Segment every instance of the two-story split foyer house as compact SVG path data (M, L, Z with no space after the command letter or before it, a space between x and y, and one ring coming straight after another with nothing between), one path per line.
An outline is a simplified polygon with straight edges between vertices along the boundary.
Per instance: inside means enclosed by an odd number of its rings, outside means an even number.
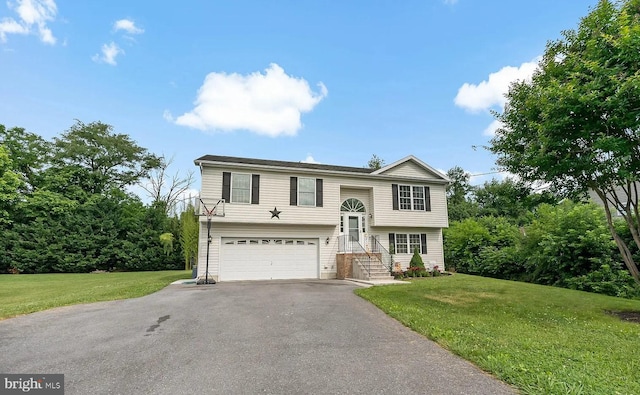
M442 231L448 224L445 190L448 180L446 176L414 156L409 156L377 170L366 168L209 155L194 160L201 172L201 199L209 209L217 205L216 216L210 217L209 231L206 216L200 216L198 275L204 276L208 260L208 276L220 281L271 279L327 279L355 276L373 279L376 266L384 265L383 274L391 266L388 252L391 247L394 265L406 268L415 249L419 249L426 266L444 271Z

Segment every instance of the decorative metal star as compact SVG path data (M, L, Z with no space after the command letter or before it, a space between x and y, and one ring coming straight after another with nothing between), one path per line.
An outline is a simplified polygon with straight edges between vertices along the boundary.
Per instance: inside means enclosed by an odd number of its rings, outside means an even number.
M274 210L268 211L272 214L271 218L273 219L274 217L280 219L279 217L279 213L280 215L281 211L277 210L277 207L274 207Z

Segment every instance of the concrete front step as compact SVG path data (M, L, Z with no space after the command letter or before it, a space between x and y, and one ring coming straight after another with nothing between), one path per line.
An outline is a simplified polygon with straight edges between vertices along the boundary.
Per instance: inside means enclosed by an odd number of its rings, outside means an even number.
M385 273L371 273L369 276L370 279L385 279L394 278L387 272Z
M393 280L393 278L390 274L388 268L384 267L381 263L372 261L369 267L369 270L367 271L363 266L364 275L367 276L369 280L374 281L384 281ZM368 271L368 275L367 274Z
M384 275L390 275L389 270L385 269L372 269L368 272L372 275L379 275L377 274Z

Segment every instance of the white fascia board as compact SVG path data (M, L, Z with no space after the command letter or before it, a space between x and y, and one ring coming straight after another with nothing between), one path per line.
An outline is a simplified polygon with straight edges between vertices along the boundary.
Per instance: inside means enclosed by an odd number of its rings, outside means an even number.
M290 173L319 175L332 175L349 177L363 179L368 179L406 181L410 181L423 183L444 184L451 182L445 177L442 179L432 179L411 177L393 176L381 174L377 174L377 172L367 173L356 173L344 171L302 168L251 164L215 161L198 160L194 162L198 165L214 167L226 169L239 169L246 170L251 169L260 170L260 169L283 173ZM428 167L429 170L436 172L436 174L442 174L436 170Z

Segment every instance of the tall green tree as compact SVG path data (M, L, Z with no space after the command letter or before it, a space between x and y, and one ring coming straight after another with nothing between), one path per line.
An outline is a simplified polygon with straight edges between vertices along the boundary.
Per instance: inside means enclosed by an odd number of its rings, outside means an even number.
M7 151L3 145L0 145L0 223L6 223L11 221L10 210L19 198L18 189L23 183L18 174L12 170L12 162Z
M196 261L197 257L198 249L199 225L194 206L190 202L184 211L180 215L180 224L181 226L179 239L183 254L186 271L192 268L192 263Z
M168 249L165 254L160 238L162 234L179 235L178 218L168 218L164 209L157 205L145 206L138 197L126 192L124 188L137 182L159 163L159 159L135 143L129 136L113 133L112 128L99 122L88 124L78 122L52 143L20 128L7 129L0 126L0 252L0 272L46 273L51 272L86 272L94 270L160 270L181 267L182 248Z
M471 175L459 166L455 166L447 171L447 177L452 181L447 186L446 193L449 219L452 221L460 221L477 215L478 209L477 205L472 199L472 195L474 191L474 187L470 183Z
M547 203L552 204L557 202L556 197L551 193L544 191L537 193L528 185L521 181L516 181L510 178L500 180L493 179L474 189L474 199L478 206L479 216L500 216L505 217L517 225L523 225L529 223L533 214L532 211L538 206L543 203Z
M371 169L377 170L381 168L385 165L385 161L379 157L375 154L374 153L368 162L367 167Z
M0 125L0 144L4 146L12 162L12 167L15 172L21 176L23 183L20 189L22 193L31 191L38 187L40 172L50 164L52 147L50 142L46 141L39 135L25 131L25 129L17 127L6 129L4 125Z
M54 166L61 167L69 167L85 172L85 186L90 193L103 193L113 188L120 189L137 183L143 178L148 176L150 171L160 166L160 159L133 141L127 134L115 134L112 126L99 122L93 122L88 124L78 121L73 126L59 137L54 139Z
M610 202L623 214L635 242L640 248L640 230L637 194L632 193L640 176L640 69L640 0L613 1L601 0L589 14L582 19L577 29L564 31L561 39L549 42L538 68L531 80L514 83L509 90L504 111L497 117L505 125L498 130L491 142L490 150L498 156L498 164L503 168L518 175L525 181L541 181L550 183L554 190L566 196L584 195L590 188L604 201ZM609 207L605 205L608 226L628 269L636 281L640 282L640 272L628 247L616 232ZM624 192L618 195L616 188L622 188Z

